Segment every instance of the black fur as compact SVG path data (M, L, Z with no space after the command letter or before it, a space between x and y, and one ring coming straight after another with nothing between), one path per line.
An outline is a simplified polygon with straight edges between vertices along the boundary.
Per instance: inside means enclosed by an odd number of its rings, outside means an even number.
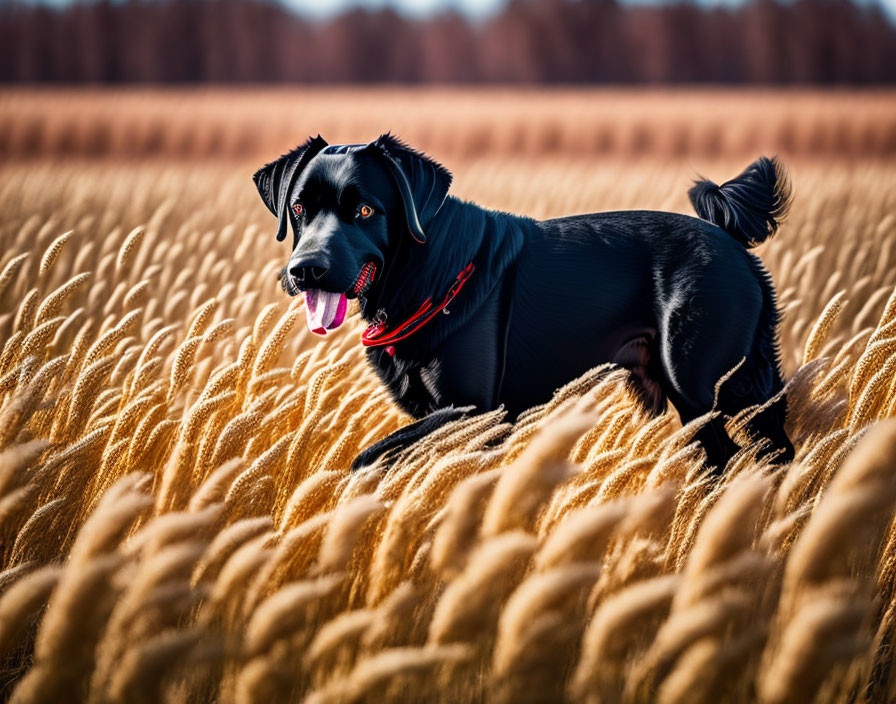
M376 281L358 295L362 316L369 321L385 317L387 330L409 318L425 300L441 301L459 273L471 261L476 271L449 308L407 339L394 343L394 355L382 347L368 347L367 357L400 406L421 421L408 426L363 452L353 466L394 458L405 447L462 413L462 406L485 412L503 405L511 417L549 399L556 389L599 364L613 362L630 370L633 383L649 412L660 413L670 400L685 423L714 409L722 413L697 433L710 466L722 469L738 447L725 432L724 419L749 406L767 404L749 422L747 431L768 441L765 452L780 462L791 460L794 451L783 429L786 405L776 339L778 313L772 281L759 260L745 248L771 237L786 212L790 189L778 161L762 158L721 187L706 181L696 184L689 194L701 219L657 211L606 212L544 221L488 210L447 195L452 177L442 166L387 134L367 145L328 146L318 138L261 169L254 179L269 209L294 231L294 248L280 280L291 295L311 287L355 297L354 284L368 261L378 267ZM371 218L357 217L362 203L375 209ZM302 202L302 216L292 217L291 205ZM735 370L715 394L717 381L737 366Z
M466 413L475 409L469 408L458 409L450 406L433 412L419 420L404 427L392 434L382 441L361 452L353 461L351 469L355 470L367 466L382 458L387 463L394 459L398 452L404 449L411 443L425 436L449 422L462 418Z
M763 242L775 233L779 222L787 212L790 199L790 186L784 170L776 158L760 157L736 178L724 183L720 186L709 180L698 181L687 193L698 216L717 225L746 247L751 248Z
M288 205L288 194L294 186L296 178L301 174L305 166L328 144L319 136L310 138L302 145L264 166L254 174L253 179L261 197L267 207L278 219L278 228L276 239L282 242L285 238L289 218Z
M381 159L389 171L401 197L408 229L414 239L420 243L425 243L426 238L421 222L429 222L440 209L448 193L452 180L450 172L441 165L412 149L389 134L382 136L372 143L370 151Z

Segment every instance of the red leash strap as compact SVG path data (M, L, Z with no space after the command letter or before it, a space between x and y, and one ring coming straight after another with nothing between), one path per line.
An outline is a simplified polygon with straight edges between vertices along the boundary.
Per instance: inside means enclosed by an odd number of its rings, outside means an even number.
M390 333L386 333L385 323L374 323L365 330L361 337L362 345L367 347L389 345L406 338L421 328L454 300L476 268L471 262L460 272L443 299L437 307L433 308L431 299L427 299L420 307L414 315Z

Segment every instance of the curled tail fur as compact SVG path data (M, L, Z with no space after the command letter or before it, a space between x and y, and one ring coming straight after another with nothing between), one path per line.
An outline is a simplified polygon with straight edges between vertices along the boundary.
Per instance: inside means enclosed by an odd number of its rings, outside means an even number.
M698 216L716 225L748 248L756 246L772 236L785 216L790 203L791 191L787 174L777 158L760 157L735 178L720 185L708 180L697 181L687 194Z

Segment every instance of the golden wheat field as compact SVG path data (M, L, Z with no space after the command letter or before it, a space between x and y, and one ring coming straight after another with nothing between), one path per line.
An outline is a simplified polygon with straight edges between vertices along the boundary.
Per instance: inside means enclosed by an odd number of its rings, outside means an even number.
M703 475L699 450L689 442L702 419L682 428L674 411L648 421L627 391L620 371L599 367L508 427L499 411L450 424L402 455L387 474L374 467L352 475L347 466L359 450L407 422L367 367L358 339L361 323L345 326L324 341L306 331L302 298L286 299L275 277L287 255L249 177L256 166L318 131L335 140L370 140L393 113L338 116L358 107L349 91L295 119L295 134L250 159L243 146L216 160L214 148L183 149L192 159L174 159L179 141L202 138L203 118L226 138L231 117L238 136L252 114L252 97L238 101L231 116L224 94L192 98L198 126L163 108L177 97L86 98L9 92L0 99L0 696L14 702L882 702L896 700L896 99L762 95L731 137L712 108L712 93L669 97L680 121L692 117L685 140L669 136L659 113L666 98L584 95L586 118L568 108L576 94L565 92L561 109L551 111L553 97L501 93L486 107L437 94L400 112L402 135L426 147L456 173L454 193L499 208L541 217L635 207L690 212L685 192L698 173L718 181L734 176L760 150L781 149L795 189L793 212L777 236L757 251L774 274L783 313L781 355L790 381L788 430L798 453L783 469L757 463L749 442L718 482ZM604 100L613 115L642 116L646 139L636 148L576 151L536 146L579 131ZM511 103L517 120L530 109L549 134L528 127L526 149L492 142ZM137 162L127 145L148 105L161 157ZM835 136L847 124L849 138L819 156L799 123ZM620 118L608 144L630 145L632 121ZM701 107L716 134L715 148L701 148ZM52 142L50 123L78 125L73 138ZM35 105L51 109L35 128ZM267 98L256 106L256 117L273 108Z

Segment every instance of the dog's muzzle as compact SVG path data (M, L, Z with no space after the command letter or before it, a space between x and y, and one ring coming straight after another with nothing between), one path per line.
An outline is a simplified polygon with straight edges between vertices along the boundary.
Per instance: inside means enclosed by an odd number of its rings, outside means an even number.
M286 293L290 296L295 296L302 292L295 279L284 266L279 275L281 286Z
M328 331L337 328L343 323L347 313L348 299L347 293L353 297L362 297L374 282L378 271L377 265L369 260L361 268L353 284L346 293L332 292L314 288L307 288L299 284L298 280L290 274L287 268L282 269L279 276L283 290L292 297L302 292L306 294L305 303L307 322L310 330L319 335L326 335Z

